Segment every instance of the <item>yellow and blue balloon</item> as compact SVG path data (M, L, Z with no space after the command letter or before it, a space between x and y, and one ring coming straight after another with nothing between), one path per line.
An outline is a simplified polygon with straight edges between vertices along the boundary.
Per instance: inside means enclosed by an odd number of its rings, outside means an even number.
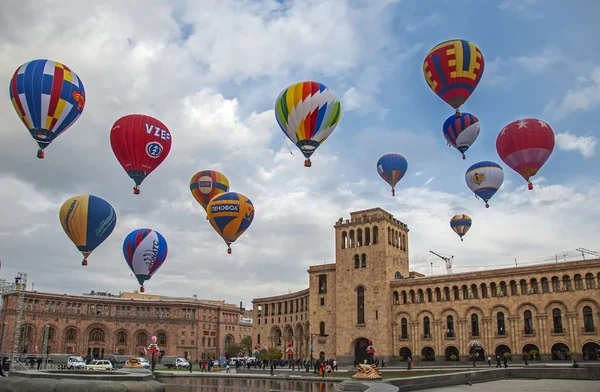
M203 170L193 175L190 181L190 191L195 199L203 208L208 214L208 204L215 196L229 191L230 186L229 181L225 175L217 171L209 170Z
M94 249L95 249L110 236L116 224L116 213L112 206L104 200L96 196L90 195L79 195L70 198L60 207L59 218L64 231L84 257L82 264L84 266L88 265L87 259Z
M472 224L472 220L470 216L466 214L457 214L451 218L450 222L450 226L455 233L460 237L461 241L463 241L463 237L469 230Z
M486 208L490 208L488 202L498 190L502 184L504 179L503 169L497 163L489 161L482 161L472 165L465 174L465 180L467 185L476 196L484 200Z
M377 170L379 174L392 188L392 195L395 196L395 186L403 177L406 174L408 166L407 160L401 155L396 153L389 153L380 157L377 163Z
M208 218L215 231L221 236L228 246L227 254L231 254L231 249L230 245L238 239L250 226L253 220L255 211L253 204L247 197L240 193L232 192L228 192L216 196L211 200L208 206Z

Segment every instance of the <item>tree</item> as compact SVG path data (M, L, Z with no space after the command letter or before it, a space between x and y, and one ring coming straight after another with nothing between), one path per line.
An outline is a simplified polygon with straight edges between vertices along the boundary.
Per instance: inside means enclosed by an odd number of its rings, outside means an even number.
M263 360L268 361L282 359L280 358L284 355L283 354L280 350L271 348L272 349L267 350L265 349L261 349L257 358L259 360Z
M227 358L234 357L238 357L239 354L244 352L244 348L240 345L235 344L231 344L226 350L226 356Z
M246 336L241 340L240 345L242 348L244 352L244 354L251 356L252 354L252 337L250 336Z

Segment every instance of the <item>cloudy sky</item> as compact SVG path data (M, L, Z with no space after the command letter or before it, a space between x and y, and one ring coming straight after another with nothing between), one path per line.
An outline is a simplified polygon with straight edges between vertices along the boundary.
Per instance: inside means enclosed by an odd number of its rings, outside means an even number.
M581 0L574 6L561 1L510 0L493 2L413 0L187 1L24 1L0 2L0 78L7 87L14 70L31 59L48 58L65 63L77 73L86 87L87 103L81 119L47 149L44 161L35 158L36 145L16 114L6 94L0 105L0 241L1 277L12 279L18 271L26 272L38 291L78 294L92 290L131 291L139 288L122 255L122 241L133 228L150 227L162 233L170 245L168 259L146 286L147 293L220 299L249 306L253 297L281 294L307 287L307 266L334 262L334 222L356 210L382 206L410 226L410 258L413 269L429 274L445 274L443 262L428 251L455 256L455 272L519 264L525 265L555 258L577 259L576 247L600 250L598 235L600 176L597 146L600 99L600 53L594 45L599 33L600 2ZM481 83L463 109L480 117L482 132L463 162L458 151L447 147L440 126L454 111L429 90L422 73L422 60L432 46L451 38L469 39L480 47L487 62ZM339 126L313 156L313 168L303 168L303 157L278 128L273 109L274 99L285 86L306 79L318 80L335 90L342 102L343 112ZM129 113L145 113L164 121L173 135L172 153L144 182L139 197L132 194L132 182L114 157L108 137L113 121ZM229 178L232 189L249 197L257 207L253 224L234 245L231 256L189 191L189 178L203 168L219 170ZM557 146L538 176L533 191L499 159L495 147L496 135L508 123L523 116L545 119L555 130ZM114 232L89 258L89 267L82 267L80 254L62 230L57 213L65 199L78 194L94 194L112 203L119 218ZM505 182L486 210L465 185L464 170L479 160L494 160L505 168ZM378 158L389 151L403 154L409 162L408 172L397 187L395 199L375 169ZM449 218L458 212L472 215L474 225L462 244L449 225Z

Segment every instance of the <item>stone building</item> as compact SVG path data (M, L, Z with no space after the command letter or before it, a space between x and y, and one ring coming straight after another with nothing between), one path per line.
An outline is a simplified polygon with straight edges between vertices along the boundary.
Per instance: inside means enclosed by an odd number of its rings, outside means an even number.
M310 358L312 346L314 358L336 358L342 366L367 358L368 341L372 339L376 357L390 361L405 360L409 355L415 360L434 361L467 360L473 355L477 361L509 353L521 360L524 354L530 359L555 360L570 358L589 360L600 360L600 350L597 326L600 321L600 259L490 270L431 277L409 270L408 247L408 227L380 207L351 213L351 219L338 221L335 225L336 263L309 267L309 288L300 292L279 296L254 299L254 341L261 340L261 346L278 347L284 351L290 343L296 348L289 358ZM299 299L306 304L302 309L297 306Z
M244 336L252 336L252 324L240 321L245 309L222 301L204 300L193 298L177 298L135 293L122 293L118 295L94 292L78 296L27 291L25 295L25 305L22 322L20 353L43 353L45 325L49 325L48 344L48 353L73 353L77 355L99 357L106 354L139 355L141 347L148 347L152 336L157 336L157 343L163 355L181 355L192 359L213 358L224 355L229 345L239 343ZM3 308L0 320L3 353L8 354L12 352L14 332L17 314L18 292L4 294Z

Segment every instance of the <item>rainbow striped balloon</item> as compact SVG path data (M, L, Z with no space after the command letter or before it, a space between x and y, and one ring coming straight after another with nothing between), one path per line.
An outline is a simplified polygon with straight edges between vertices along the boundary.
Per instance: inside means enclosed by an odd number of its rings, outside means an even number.
M461 241L463 241L463 237L469 230L472 224L472 220L470 216L466 214L458 214L453 216L450 221L450 225L452 229L455 233L459 235Z
M323 84L312 81L306 81L290 85L280 93L275 103L275 113L277 121L285 135L299 148L306 158L304 165L309 168L311 164L310 157L315 151L331 134L339 123L342 111L340 102L335 93Z

